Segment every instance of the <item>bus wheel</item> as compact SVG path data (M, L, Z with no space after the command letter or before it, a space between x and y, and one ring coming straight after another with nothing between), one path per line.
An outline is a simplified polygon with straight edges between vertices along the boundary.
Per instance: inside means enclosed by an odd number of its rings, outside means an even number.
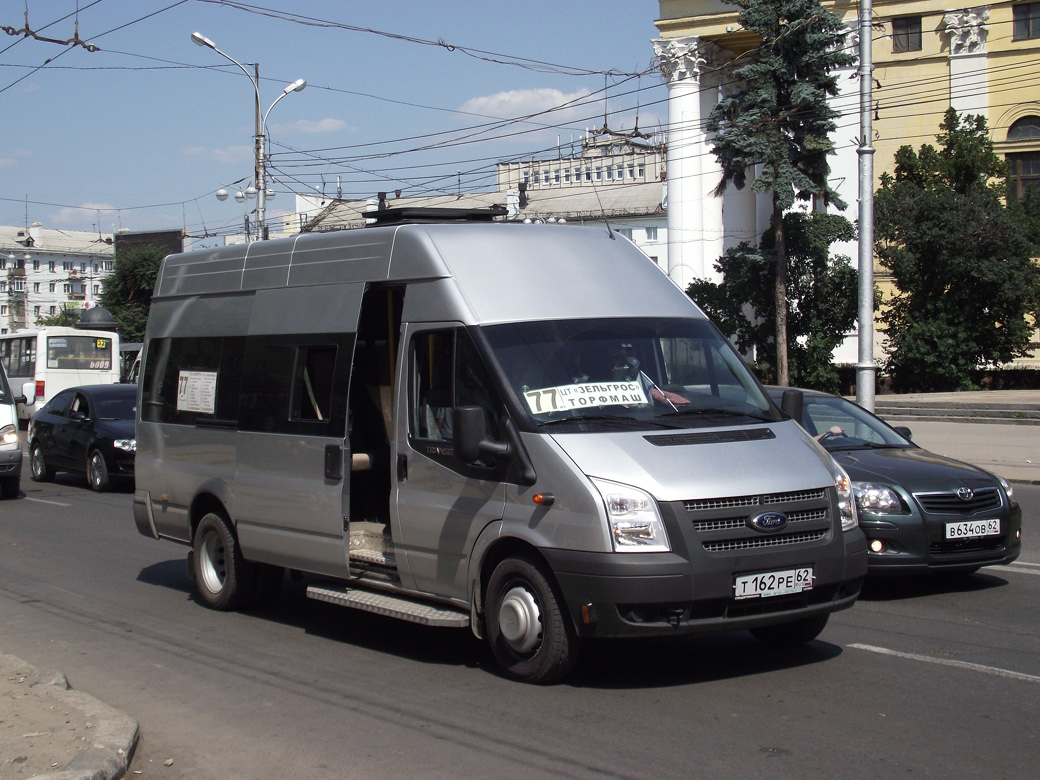
M497 662L504 672L514 678L531 683L547 683L562 678L570 670L577 658L579 641L552 580L539 564L524 558L508 558L495 567L488 584L486 614L489 643Z
M107 489L109 485L109 478L107 466L105 462L104 457L100 451L96 449L91 452L88 459L87 466L87 475L89 484L92 489L97 492L101 492Z
M764 644L776 647L792 647L806 644L816 638L822 631L828 622L829 614L823 614L804 618L790 622L750 629L754 637Z
M194 579L198 594L205 605L216 610L231 611L248 605L252 593L253 573L251 565L242 557L237 541L226 518L216 513L207 513L202 519L196 531L193 546Z
M53 480L56 474L55 470L48 467L41 447L39 442L33 442L31 446L30 455L31 479L37 482L49 482Z

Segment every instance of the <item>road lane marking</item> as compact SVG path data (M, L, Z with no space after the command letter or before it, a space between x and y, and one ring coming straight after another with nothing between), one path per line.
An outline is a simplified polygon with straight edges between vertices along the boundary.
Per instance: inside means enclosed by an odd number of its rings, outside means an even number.
M52 501L29 497L24 500L56 506L67 507L73 506L70 504Z
M897 651L870 645L858 644L851 644L847 647L881 654L968 670L1016 680L1040 683L1040 676L1032 675L973 663Z
M986 567L986 570L1002 571L1007 572L1040 576L1040 564L1024 563L1015 562L1014 564ZM1036 567L1034 568L1024 568L1026 567Z

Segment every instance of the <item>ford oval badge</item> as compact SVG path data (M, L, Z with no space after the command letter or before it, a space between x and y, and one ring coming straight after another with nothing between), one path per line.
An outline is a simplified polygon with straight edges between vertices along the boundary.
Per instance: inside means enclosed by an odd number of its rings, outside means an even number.
M749 521L751 526L757 530L765 532L774 532L785 528L788 523L788 518L785 514L778 512L766 512L753 517Z

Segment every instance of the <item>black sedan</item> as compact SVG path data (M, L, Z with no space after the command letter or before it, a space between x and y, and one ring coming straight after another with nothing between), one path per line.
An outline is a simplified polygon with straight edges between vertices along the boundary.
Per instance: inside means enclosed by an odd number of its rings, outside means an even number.
M106 490L112 480L133 480L136 448L135 429L136 385L111 384L74 387L57 393L45 406L36 412L30 424L28 435L32 479L38 482L51 481L58 470L85 473L91 488L96 491Z
M908 427L893 428L861 407L841 397L804 389L801 423L850 475L857 501L859 523L868 540L868 573L973 572L983 566L1007 564L1017 559L1021 549L1021 510L1007 481L974 466L929 452L912 443ZM779 405L784 388L766 387L772 399Z

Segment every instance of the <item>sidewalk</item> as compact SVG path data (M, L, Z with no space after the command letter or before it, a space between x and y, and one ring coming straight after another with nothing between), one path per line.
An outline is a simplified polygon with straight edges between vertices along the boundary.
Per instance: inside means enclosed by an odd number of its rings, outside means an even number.
M82 692L71 689L61 672L38 670L19 658L0 652L0 777L4 780L110 780L124 776L138 740L138 725L136 721Z

